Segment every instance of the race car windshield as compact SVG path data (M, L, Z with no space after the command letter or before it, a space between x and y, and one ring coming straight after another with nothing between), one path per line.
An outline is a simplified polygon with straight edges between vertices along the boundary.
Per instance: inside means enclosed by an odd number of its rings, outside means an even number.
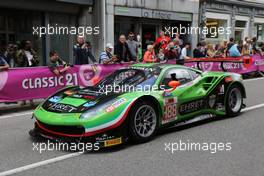
M125 85L137 87L138 86L146 86L151 87L155 82L157 78L157 75L152 70L134 69L128 68L130 69L124 69L116 71L105 78L98 83L95 87L99 88L112 86L114 87L123 85L121 86L124 86Z

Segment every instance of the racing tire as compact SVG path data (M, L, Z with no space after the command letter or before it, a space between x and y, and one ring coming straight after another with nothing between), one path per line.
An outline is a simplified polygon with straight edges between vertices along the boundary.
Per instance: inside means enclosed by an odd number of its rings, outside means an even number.
M158 115L157 108L155 108L154 104L148 101L141 101L135 103L137 104L134 105L129 113L129 136L131 140L135 143L143 143L148 141L151 140L156 133L158 125Z
M242 90L240 86L234 85L233 86L232 85L227 93L225 109L226 107L226 113L228 117L235 117L240 114L241 110L243 106L243 99Z

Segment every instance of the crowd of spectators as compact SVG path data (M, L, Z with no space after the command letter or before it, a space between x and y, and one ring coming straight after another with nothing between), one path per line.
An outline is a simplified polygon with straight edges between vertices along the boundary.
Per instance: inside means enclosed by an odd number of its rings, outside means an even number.
M186 60L190 59L191 48L191 44L182 40L178 34L173 39L165 35L164 31L161 31L158 38L153 42L148 44L146 48L142 54L141 42L139 41L140 37L135 38L135 34L131 31L126 38L125 34L120 35L116 44L107 43L104 51L101 52L97 61L92 52L92 46L90 42L85 41L85 37L79 36L77 38L76 43L73 48L74 60L74 65L80 65L93 63L106 64L111 64L127 62L142 62L146 63L161 62L166 62L169 60L175 60L177 64L183 65ZM257 44L257 37L252 38L246 37L243 41L235 42L234 38L230 38L229 41L225 40L218 44L213 44L203 41L198 43L196 47L192 51L193 58L213 58L236 57L247 55L252 55L258 53L264 55L264 43ZM6 47L0 46L0 71L8 70L11 67L34 67L39 65L39 59L37 53L33 48L31 43L28 39L14 44L10 44ZM51 71L57 76L63 75L71 66L70 64L61 59L57 51L53 50L49 53L50 58L47 64ZM27 102L23 100L22 105L23 105ZM30 100L30 104L33 104L33 100Z
M74 65L80 65L94 63L107 64L111 64L125 62L165 62L169 60L176 60L176 64L184 64L185 60L190 59L191 47L190 43L183 41L177 33L173 39L165 35L164 31L160 31L159 36L154 42L150 43L142 54L141 42L136 39L134 32L129 32L128 36L120 35L116 44L107 43L104 51L101 52L97 61L92 52L92 46L90 42L86 41L84 37L80 36L77 37L76 43L73 48L74 60ZM235 42L234 38L230 38L229 41L225 40L217 44L213 44L203 41L198 43L196 47L192 51L193 58L213 58L234 57L238 57L244 55L250 55L258 53L263 55L264 51L264 43L257 44L257 38L255 37L251 38L247 37L239 42ZM10 67L34 67L39 65L39 59L37 53L33 48L31 43L28 39L14 44L10 44L6 47L0 47L0 71L8 69ZM54 51L50 51L50 58L48 65L55 74L58 75L62 74L69 68L69 64L62 60L57 52L53 50ZM60 70L56 69L59 65L64 65L64 69Z
M212 58L236 57L237 57L245 55L252 55L258 53L259 53L263 55L264 48L264 44L262 43L261 42L258 46L257 43L257 39L258 38L254 37L251 39L248 37L244 38L246 39L240 41L236 43L234 40L234 38L230 38L229 41L224 40L219 44L213 45L209 43L203 42L198 43L196 48L193 51L193 57L196 58L203 58L207 57Z
M8 69L10 67L31 67L38 66L39 62L39 59L36 53L33 49L30 41L26 40L25 40L21 42L17 42L16 44L10 44L6 47L2 44L0 48L0 71Z
M73 48L74 60L74 65L80 65L93 63L108 64L127 62L143 62L147 63L154 62L165 62L169 60L176 60L176 64L180 64L183 65L185 60L190 59L191 48L191 44L182 40L178 34L175 35L175 39L165 35L164 31L160 31L159 36L154 42L150 43L142 54L141 42L136 38L134 32L129 32L128 36L120 35L116 44L107 43L104 51L101 52L98 59L96 59L92 52L92 46L90 42L86 41L84 37L80 36L77 37L76 43ZM235 57L254 54L258 52L263 55L264 51L264 43L257 44L257 37L251 38L247 37L243 40L238 42L234 42L234 38L230 38L229 41L225 40L217 44L213 44L203 41L198 43L196 47L192 51L193 58L212 58ZM28 39L14 44L9 44L6 48L0 47L0 71L8 69L10 67L34 67L39 65L39 59L37 53L33 48L31 43ZM50 59L47 64L56 76L62 74L71 66L61 59L56 51L52 50L50 53ZM63 65L65 67L60 70L56 67Z
M152 62L165 62L169 60L176 60L176 64L180 64L183 65L185 60L190 59L191 51L191 44L182 40L178 34L173 39L165 35L164 31L161 31L158 38L152 43L147 46L146 50L142 55L140 47L140 42L134 39L135 37L134 33L130 32L128 35L128 41L125 35L120 35L119 40L115 46L113 47L111 43L108 43L105 49L101 54L99 59L99 63L110 64L114 63L127 62L143 62L147 63ZM216 44L209 43L204 41L198 43L196 47L192 50L192 54L193 58L216 58L235 57L239 57L245 55L252 55L257 53L264 54L264 46L263 42L257 45L257 37L252 38L246 37L245 39L238 42L235 42L234 38L230 38L229 41L224 40L220 43ZM112 55L112 50L114 51Z
M1 45L0 52L0 56L1 60L5 60L5 63L8 64L9 67L34 67L39 65L39 59L37 53L32 47L32 45L30 41L28 40L24 40L20 42L18 42L15 44L10 44L6 47L3 47L3 45Z

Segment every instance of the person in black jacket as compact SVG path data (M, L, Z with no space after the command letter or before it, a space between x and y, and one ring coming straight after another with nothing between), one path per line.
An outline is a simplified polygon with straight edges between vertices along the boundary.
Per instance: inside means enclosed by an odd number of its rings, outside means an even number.
M126 42L126 38L125 35L120 35L118 43L114 46L114 56L115 54L118 60L118 62L127 62L131 61L131 54L129 50L128 46Z
M252 39L252 54L256 54L258 50L257 45L257 39L258 38L254 37Z
M202 43L199 42L197 45L197 46L193 51L193 57L196 58L201 58L206 57L206 53L202 51Z
M92 55L90 46L91 48L90 42L85 42L84 37L80 36L78 36L77 39L77 44L75 45L74 46L73 50L75 58L75 65L78 65L89 64L89 57L94 64L96 61L95 57Z

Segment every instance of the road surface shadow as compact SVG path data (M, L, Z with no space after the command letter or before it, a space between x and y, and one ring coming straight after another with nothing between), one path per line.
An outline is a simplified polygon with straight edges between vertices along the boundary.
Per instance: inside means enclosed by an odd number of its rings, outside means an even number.
M217 121L228 120L233 118L237 118L235 117L213 117L206 119L192 123L188 124L184 124L179 126L172 126L168 128L164 128L160 130L156 136L157 137L162 137L162 135L163 135L176 132L189 129L194 127L201 126L205 124L212 123ZM240 115L244 114L245 113L241 113ZM237 119L239 117L238 115Z
M195 127L204 125L205 124L212 123L217 121L228 120L233 118L225 117L213 117L206 119L189 124L185 124L178 126L173 126L159 130L155 137L153 137L154 142L156 138L164 137L167 134L173 133ZM122 144L115 146L104 148L100 148L100 149L95 151L93 150L85 151L84 154L102 154L109 153L118 152L122 150L127 149L136 145L144 145L144 143L139 143L139 144L131 142L133 141L128 140L128 141ZM47 145L48 141L50 142L54 142L54 144L57 143L62 142L64 141L58 141L52 140L47 139L43 137L35 138L33 138L29 136L29 137L32 143L33 142L46 143ZM74 153L79 151L73 150L75 151L69 150L59 150L69 153ZM243 114L245 113L240 113Z

